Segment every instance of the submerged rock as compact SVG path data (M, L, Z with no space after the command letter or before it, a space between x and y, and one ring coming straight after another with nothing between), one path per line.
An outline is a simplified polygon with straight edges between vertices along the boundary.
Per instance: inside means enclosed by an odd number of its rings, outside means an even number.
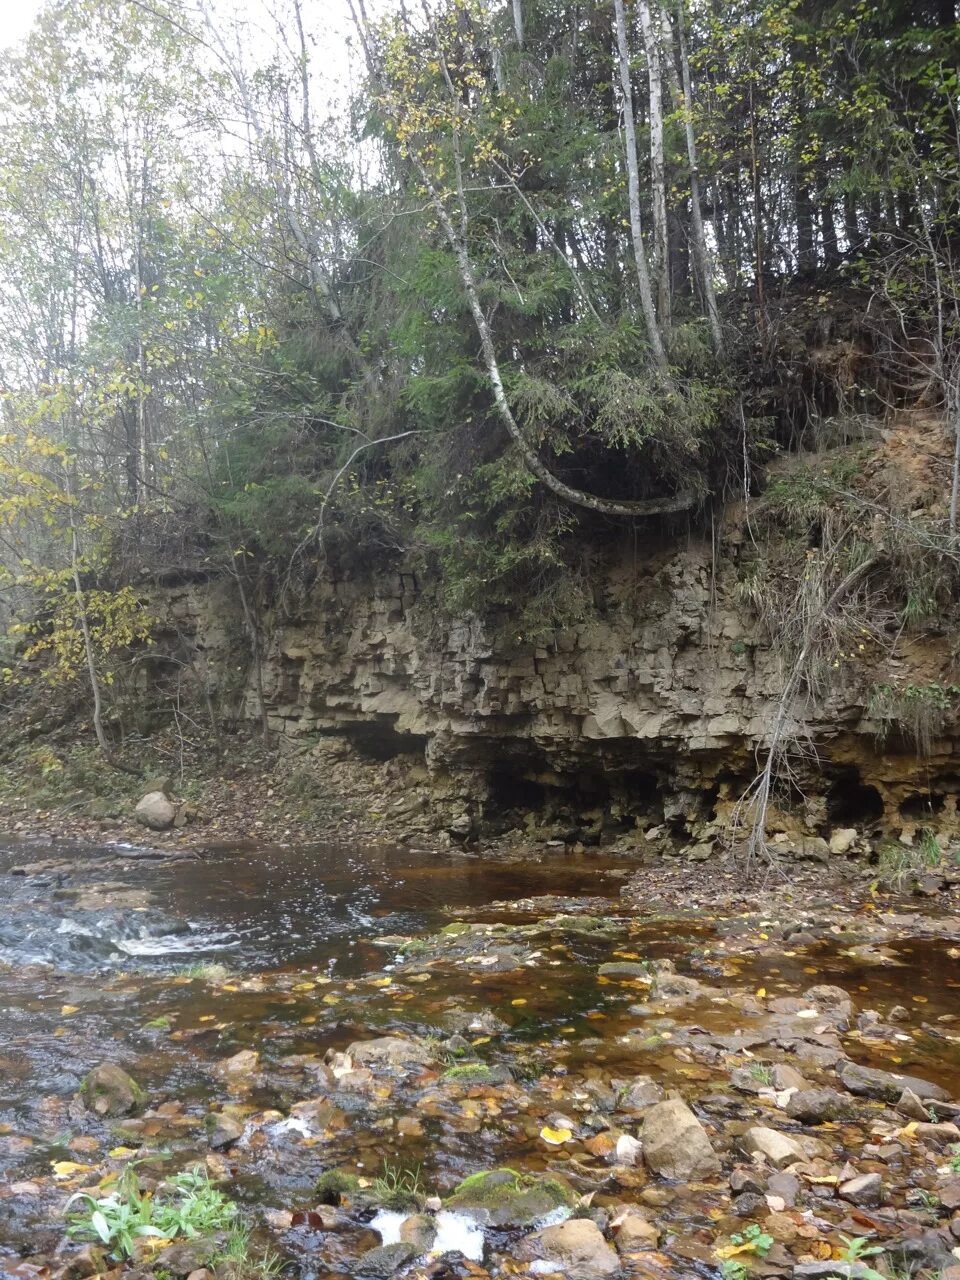
M393 1036L387 1036L365 1041L357 1041L349 1045L346 1053L355 1063L373 1068L388 1067L429 1066L436 1062L435 1056L429 1047L422 1042Z
M787 1115L804 1123L822 1123L852 1118L856 1113L856 1105L852 1099L837 1090L829 1088L806 1088L794 1093L787 1102L785 1109Z
M898 1102L905 1090L911 1090L918 1098L944 1101L949 1099L949 1093L939 1085L914 1077L861 1066L852 1062L845 1062L840 1071L841 1082L849 1092L889 1102Z
M644 1158L651 1170L665 1177L679 1181L698 1180L716 1175L720 1170L720 1162L701 1123L682 1099L669 1099L653 1106L645 1112L641 1137Z
M387 1245L381 1245L369 1250L361 1256L356 1265L356 1275L366 1277L389 1277L418 1257L418 1249L413 1245L402 1241Z
M229 1115L222 1113L209 1113L204 1123L208 1133L208 1140L210 1147L216 1150L227 1148L237 1141L243 1135L244 1126L240 1121Z
M91 1070L80 1087L80 1094L87 1108L102 1116L118 1116L128 1114L145 1101L145 1094L138 1084L122 1068L112 1063L103 1063Z

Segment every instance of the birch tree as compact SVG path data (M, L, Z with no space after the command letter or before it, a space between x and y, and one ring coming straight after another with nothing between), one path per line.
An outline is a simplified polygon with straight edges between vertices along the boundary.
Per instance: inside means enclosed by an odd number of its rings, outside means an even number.
M622 96L624 147L628 181L628 203L631 238L639 293L651 351L657 366L664 374L669 370L665 344L654 299L642 228L639 166L631 73L631 61L623 0L613 0L618 58L618 67Z

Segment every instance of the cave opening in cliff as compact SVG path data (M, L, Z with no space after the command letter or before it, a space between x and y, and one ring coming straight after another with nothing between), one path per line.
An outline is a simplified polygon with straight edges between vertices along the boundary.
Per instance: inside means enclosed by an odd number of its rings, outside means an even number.
M359 754L373 761L384 762L403 756L414 756L423 757L428 740L425 735L398 732L391 723L372 721L350 725L344 731L345 735Z
M943 812L945 805L945 795L941 793L927 792L914 794L906 797L899 806L899 813L902 818L909 821L922 821Z
M836 779L828 790L826 797L826 811L829 822L835 826L855 826L878 822L884 815L884 804L878 789L874 786L863 782L858 770L852 769Z
M492 829L531 815L538 821L556 825L556 836L564 841L595 845L633 828L638 815L662 821L663 805L659 779L655 773L636 770L606 772L595 770L560 773L542 769L537 772L518 761L511 769L511 762L503 761L487 772L488 796L486 818Z
M505 767L498 767L488 773L488 785L491 809L500 814L520 812L540 812L546 805L548 789L544 784L529 777L520 772L514 772Z

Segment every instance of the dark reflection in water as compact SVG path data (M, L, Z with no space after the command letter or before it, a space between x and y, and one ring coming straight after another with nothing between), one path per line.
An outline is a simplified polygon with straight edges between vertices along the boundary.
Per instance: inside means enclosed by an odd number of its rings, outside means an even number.
M386 934L422 931L448 919L447 910L481 907L497 899L544 894L617 896L619 882L603 874L617 864L601 858L555 856L543 862L500 862L467 855L331 845L215 849L197 859L159 859L137 849L63 849L35 844L0 850L0 961L11 963L49 962L60 968L88 971L99 966L128 967L132 962L159 971L197 959L224 959L235 971L335 963L339 973L361 968L353 957L359 942ZM26 877L8 874L17 864L41 868Z

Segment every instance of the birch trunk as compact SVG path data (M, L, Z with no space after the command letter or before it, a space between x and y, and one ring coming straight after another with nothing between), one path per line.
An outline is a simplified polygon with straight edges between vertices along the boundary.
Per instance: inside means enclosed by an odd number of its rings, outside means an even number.
M692 83L684 23L683 0L678 0L677 19L681 66L685 134L690 174L691 214L691 231L695 259L701 293L708 319L714 350L718 356L723 354L724 340L714 282L714 263L707 245L702 213L697 151L692 117L693 99Z
M643 238L641 218L639 172L634 111L630 69L630 59L623 0L614 0L614 8L620 78L623 97L624 131L628 186L628 198L631 234L641 302L652 352L658 368L666 374L668 366L664 343L655 306Z
M524 43L524 28L522 4L522 0L513 0L512 6L514 26L516 41L518 48L522 50Z
M655 10L647 0L639 0L638 6L648 69L649 97L651 193L653 220L653 270L657 291L657 308L661 331L668 338L672 325L672 304L670 278L669 236L667 216L665 155L663 104L663 74L660 35L662 27L657 0L651 0Z

